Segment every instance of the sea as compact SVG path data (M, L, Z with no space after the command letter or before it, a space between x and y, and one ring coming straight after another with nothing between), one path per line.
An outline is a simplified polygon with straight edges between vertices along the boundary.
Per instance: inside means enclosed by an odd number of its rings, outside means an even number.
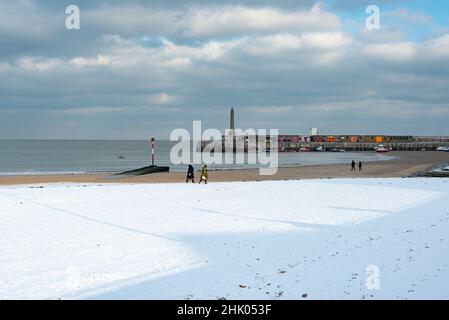
M151 146L149 141L140 140L12 140L0 140L0 175L28 175L82 173L116 173L143 167L151 164ZM291 153L278 153L278 167L317 165L334 164L349 164L352 160L365 162L374 161L389 160L393 157L370 152L295 152ZM169 166L171 171L187 171L187 164L176 164L170 161L170 151L176 142L158 140L155 147L155 164L161 166ZM217 170L240 169L267 167L263 165L247 164L216 164L208 165L210 170ZM194 164L198 170L202 164Z

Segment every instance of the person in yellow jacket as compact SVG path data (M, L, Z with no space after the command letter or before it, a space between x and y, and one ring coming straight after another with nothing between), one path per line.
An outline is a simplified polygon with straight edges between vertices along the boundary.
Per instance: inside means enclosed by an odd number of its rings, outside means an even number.
M199 183L200 185L202 181L204 181L206 185L207 184L208 176L207 165L204 165L202 168L201 175Z

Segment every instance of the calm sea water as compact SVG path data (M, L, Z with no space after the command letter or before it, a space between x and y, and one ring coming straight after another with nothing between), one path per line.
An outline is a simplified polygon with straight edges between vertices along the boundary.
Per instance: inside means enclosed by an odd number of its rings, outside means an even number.
M0 175L19 174L87 173L104 172L119 172L145 166L151 164L151 149L148 141L118 141L70 140L0 140ZM309 153L279 153L279 166L333 164L348 163L352 160L371 161L392 159L390 157L373 153L349 153L313 152ZM168 141L156 141L156 165L170 166L170 171L186 171L186 165L175 165L170 162L170 149L176 143ZM259 167L256 165L209 165L210 169L230 169Z

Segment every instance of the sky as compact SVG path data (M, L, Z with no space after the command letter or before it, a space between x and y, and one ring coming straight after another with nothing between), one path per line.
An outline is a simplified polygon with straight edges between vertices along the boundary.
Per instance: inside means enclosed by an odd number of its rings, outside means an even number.
M311 127L317 127L322 134L449 135L449 2L445 0L422 1L412 0L339 0L317 1L312 0L184 1L118 1L86 0L54 1L23 0L13 1L0 0L0 139L145 139L152 136L167 140L172 130L179 128L192 129L192 121L201 119L203 129L212 128L223 130L228 127L230 107L236 111L236 128L277 129L283 134L308 134ZM68 5L77 5L80 10L80 30L68 30L65 23L68 16L65 12ZM367 5L377 5L380 10L380 29L370 30L366 27Z

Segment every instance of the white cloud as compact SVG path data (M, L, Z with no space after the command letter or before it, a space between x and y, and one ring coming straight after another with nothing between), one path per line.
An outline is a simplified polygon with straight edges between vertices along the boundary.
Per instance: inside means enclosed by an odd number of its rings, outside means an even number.
M324 50L340 49L346 47L352 43L351 37L339 32L315 32L311 33L305 33L299 36L291 34L279 34L259 37L255 37L253 43L260 45L264 49L272 48L276 50L293 49L305 49L309 50L313 49Z
M178 45L168 40L164 40L164 44L162 47L155 50L160 57L162 56L170 59L179 58L184 59L184 63L188 59L193 60L208 61L212 61L217 60L221 58L227 53L231 50L237 47L242 41L240 38L236 40L222 41L211 41L198 45L189 46L185 45Z
M245 34L257 32L277 32L285 30L297 31L314 30L334 30L340 27L340 19L334 14L327 12L323 12L317 5L308 11L283 11L279 9L270 7L260 8L253 8L242 6L221 6L223 7L205 8L198 8L190 9L185 15L180 23L184 35L192 37L217 36L240 34Z
M247 51L256 53L261 54L274 53L287 50L298 50L302 44L301 37L291 34L278 34L253 38L248 40L251 42L248 46Z
M430 53L437 56L449 56L449 34L448 34L439 38L431 40L427 43Z
M21 58L17 61L17 65L21 68L30 71L37 71L42 72L47 71L56 67L61 64L62 59L55 59L36 57L23 57L25 58Z
M299 58L301 54L307 54L309 63L326 64L336 63L344 54L345 50L349 49L353 42L351 37L340 32L308 32L301 35L285 34L280 34L248 38L241 46L242 50L252 55L280 57L285 58L285 54L291 53L290 56Z
M176 70L185 69L192 66L193 65L192 61L190 57L176 57L165 62L165 66Z
M164 94L163 92L158 94L152 95L150 100L154 103L161 105L167 104L175 102L176 98L175 96L165 93Z
M108 58L102 55L98 55L95 59L90 59L82 57L77 57L70 60L70 63L76 66L82 67L89 66L105 66L109 65L110 62Z
M325 33L306 33L301 36L302 43L305 48L312 49L339 49L351 45L352 41L351 37L340 32L327 32Z
M270 33L282 31L312 31L335 30L340 28L341 22L338 16L330 12L324 11L320 6L316 5L309 10L283 10L273 7L251 7L243 5L217 5L193 6L181 9L165 9L133 4L135 5L111 6L102 6L83 12L86 28L97 28L109 32L116 32L126 36L133 35L153 35L164 36L179 35L187 37L215 37L259 33Z
M416 44L409 42L399 42L395 43L391 43L369 44L364 47L363 51L366 55L391 61L396 62L400 62L414 58L417 54L417 49Z

